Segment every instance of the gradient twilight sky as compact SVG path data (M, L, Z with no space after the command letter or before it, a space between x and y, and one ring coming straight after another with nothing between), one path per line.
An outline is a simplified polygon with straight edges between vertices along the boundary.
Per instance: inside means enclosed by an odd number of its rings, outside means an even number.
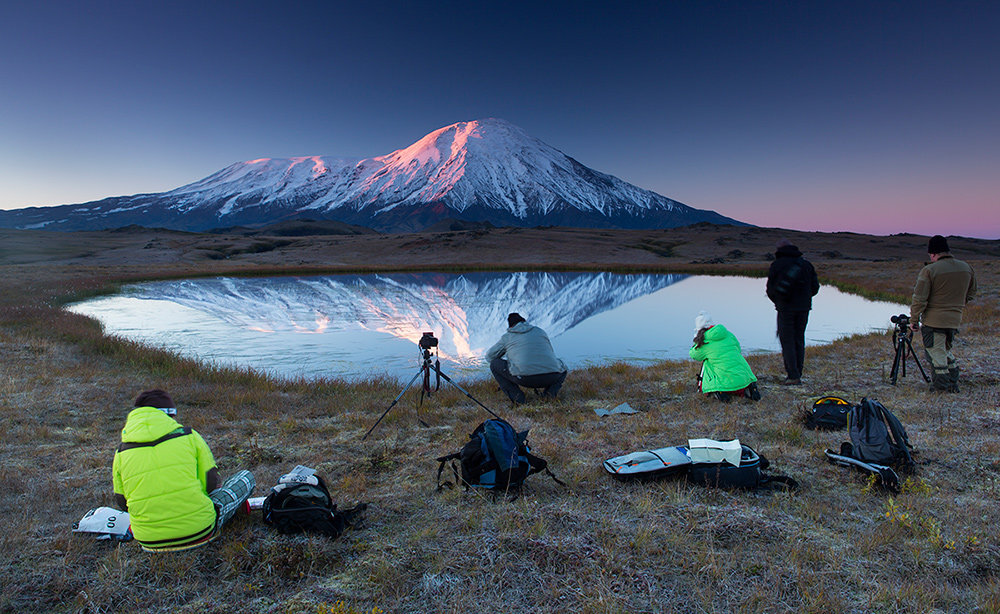
M675 2L359 2L38 0L0 3L0 209L85 202L110 196L165 191L195 181L239 160L312 155L371 157L406 147L430 131L458 121L500 117L591 167L688 204L762 226L885 234L906 232L1000 238L1000 2L841 1Z

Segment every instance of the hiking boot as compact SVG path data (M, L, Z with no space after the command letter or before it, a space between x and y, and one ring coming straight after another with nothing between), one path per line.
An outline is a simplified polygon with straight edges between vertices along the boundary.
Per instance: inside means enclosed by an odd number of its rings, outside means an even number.
M782 385L801 385L801 379L797 379L787 378L782 382Z
M748 386L747 390L749 398L754 401L758 401L761 400L761 395L758 387L755 381Z
M950 373L940 373L936 371L932 375L931 391L940 392L951 392L954 385L957 389L957 384L953 381Z

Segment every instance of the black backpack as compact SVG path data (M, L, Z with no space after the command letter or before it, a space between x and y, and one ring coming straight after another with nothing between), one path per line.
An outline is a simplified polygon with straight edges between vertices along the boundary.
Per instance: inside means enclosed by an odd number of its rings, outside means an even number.
M806 419L805 427L814 430L839 430L845 428L848 422L848 414L854 405L844 399L833 396L826 396L817 400L813 405L810 413Z
M803 272L804 268L800 259L795 259L786 269L777 280L773 283L773 292L783 299L789 298L797 288L801 285L804 279Z
M544 471L558 483L563 484L547 469L547 461L532 454L526 440L528 431L518 432L506 421L499 419L490 419L480 424L469 437L468 441L459 452L438 457L439 467L437 477L437 490L452 483L441 481L441 475L446 465L450 460L456 484L462 483L466 488L485 488L497 493L510 493L516 495L524 481L529 475ZM456 462L460 461L460 473Z
M842 448L842 452L850 452L850 456L865 462L883 465L894 465L908 467L914 464L910 451L910 447L905 429L896 416L876 400L862 399L860 403L848 412L848 428L851 440L851 449Z
M279 533L288 534L307 532L317 532L336 539L343 533L346 523L365 510L365 504L339 514L322 477L314 475L305 481L295 481L281 482L273 487L265 499L262 508L264 523L275 527Z

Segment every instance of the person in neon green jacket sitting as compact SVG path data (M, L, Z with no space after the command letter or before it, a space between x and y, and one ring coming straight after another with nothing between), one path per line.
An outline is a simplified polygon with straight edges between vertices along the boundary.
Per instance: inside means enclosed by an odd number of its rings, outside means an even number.
M693 346L688 353L693 360L702 361L702 369L699 378L699 384L701 392L727 402L734 397L745 397L755 401L760 399L760 393L756 384L757 379L742 354L740 345L735 335L719 324L714 324L709 314L702 310L695 320L696 333Z
M112 472L115 503L129 513L133 536L146 551L183 550L207 543L218 535L222 525L244 506L255 485L254 476L248 471L240 471L220 486L218 473L212 453L202 437L195 431L178 423L173 417L178 411L167 392L157 389L143 392L138 396L121 433L122 442L116 451L113 461Z

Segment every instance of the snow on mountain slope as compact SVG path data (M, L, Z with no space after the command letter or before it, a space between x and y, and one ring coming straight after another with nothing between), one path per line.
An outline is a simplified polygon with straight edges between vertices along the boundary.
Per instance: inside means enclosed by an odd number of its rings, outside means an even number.
M258 225L296 217L328 219L390 231L417 230L448 217L503 226L564 225L637 228L675 226L703 221L740 224L716 213L692 208L587 167L504 120L490 119L453 124L430 133L412 145L383 156L361 160L320 156L279 159L266 158L234 164L201 180L164 193L112 198L81 205L0 212L0 225L19 227L32 225L64 230L112 227L135 223L187 230L200 230L237 225Z

